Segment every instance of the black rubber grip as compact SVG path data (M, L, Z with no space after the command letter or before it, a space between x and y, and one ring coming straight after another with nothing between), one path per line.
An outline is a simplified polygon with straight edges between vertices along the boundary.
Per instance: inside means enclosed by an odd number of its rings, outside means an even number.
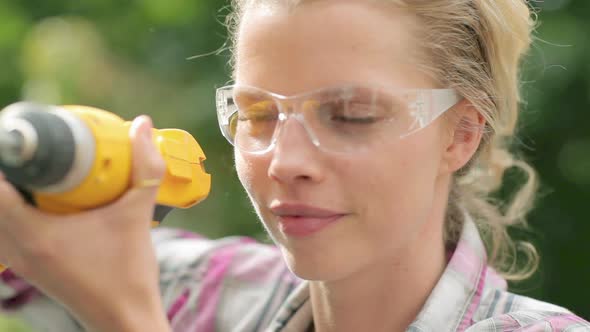
M152 220L157 222L160 224L164 219L171 210L172 212L173 207L168 206L164 205L161 205L157 204L154 210L153 218Z
M19 186L9 181L21 195L25 201L31 205L36 207L37 205L37 203L34 197L30 191Z
M10 116L21 118L30 123L37 133L38 139L38 144L32 158L21 166L15 167L10 166L0 163L0 169L13 184L18 187L31 188L41 188L56 184L63 180L70 170L74 162L76 147L72 131L68 125L63 119L56 115L45 111L42 107L32 104Z

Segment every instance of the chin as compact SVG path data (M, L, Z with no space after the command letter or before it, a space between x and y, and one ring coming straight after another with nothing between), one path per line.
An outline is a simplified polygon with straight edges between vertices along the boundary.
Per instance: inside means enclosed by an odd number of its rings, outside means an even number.
M328 281L338 279L333 275L324 271L316 269L307 269L301 268L297 265L293 266L291 264L287 264L290 271L296 276L301 279L311 281Z
M350 261L343 259L344 256L333 258L324 257L321 255L298 255L291 252L284 247L280 246L283 257L290 271L299 278L311 281L333 281L342 279L353 273L354 269Z

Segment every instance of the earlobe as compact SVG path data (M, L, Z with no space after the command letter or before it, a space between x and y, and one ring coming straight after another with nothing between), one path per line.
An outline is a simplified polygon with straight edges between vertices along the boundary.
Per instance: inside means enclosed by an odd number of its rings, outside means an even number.
M457 108L455 117L450 132L451 138L445 152L444 158L446 167L445 171L451 173L457 171L469 162L477 150L481 141L486 121L482 114L467 100L463 100L455 106Z

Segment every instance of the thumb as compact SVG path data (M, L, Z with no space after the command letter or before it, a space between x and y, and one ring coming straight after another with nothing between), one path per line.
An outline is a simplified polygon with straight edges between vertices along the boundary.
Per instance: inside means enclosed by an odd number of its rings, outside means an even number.
M130 136L132 143L132 157L131 188L125 196L131 196L127 199L145 201L155 201L159 187L159 183L164 175L166 168L165 162L154 144L152 134L152 122L149 116L143 115L134 119L130 129Z

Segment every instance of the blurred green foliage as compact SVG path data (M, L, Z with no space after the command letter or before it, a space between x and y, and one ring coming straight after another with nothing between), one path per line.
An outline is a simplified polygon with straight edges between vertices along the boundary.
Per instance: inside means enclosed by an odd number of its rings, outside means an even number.
M250 235L262 240L266 238L238 181L233 167L232 150L219 133L214 108L214 88L225 84L229 76L229 52L213 52L227 47L227 33L223 23L228 10L226 1L203 0L195 1L173 0L73 0L31 1L2 0L0 4L0 63L4 71L0 77L0 106L25 99L55 104L83 104L108 109L128 119L140 114L149 114L158 128L174 127L190 131L202 145L208 158L206 168L213 176L212 191L208 199L192 209L173 212L165 222L170 226L187 228L214 238L234 234ZM590 224L586 218L590 193L590 42L590 2L583 0L547 0L533 4L540 11L537 40L526 62L523 91L524 101L519 147L539 172L542 183L542 194L529 220L534 232L526 234L539 248L542 258L541 272L527 282L512 286L518 292L567 307L585 318L590 318ZM0 318L0 331L25 331L17 321ZM194 55L202 55L194 60L187 59Z

